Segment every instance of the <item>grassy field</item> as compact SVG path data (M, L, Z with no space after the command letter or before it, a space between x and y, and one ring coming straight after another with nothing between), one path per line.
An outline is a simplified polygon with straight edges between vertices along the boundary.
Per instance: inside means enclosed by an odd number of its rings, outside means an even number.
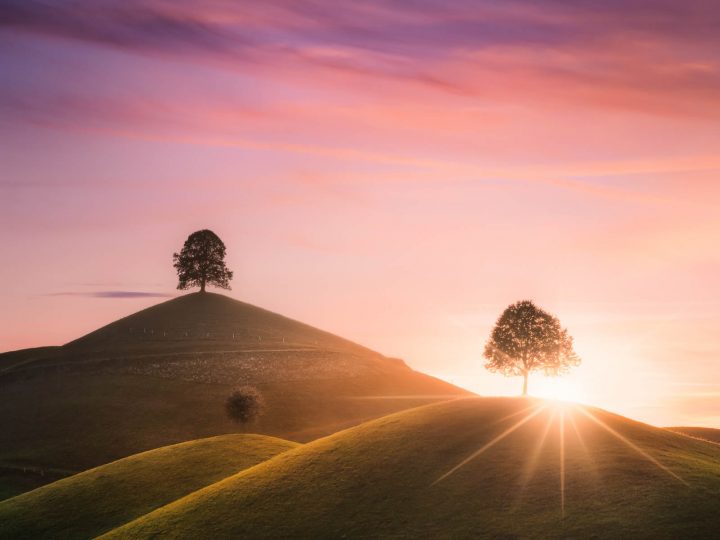
M215 293L185 295L119 320L65 346L34 349L0 355L0 479L0 497L13 495L63 475L77 472L133 454L171 444L236 431L236 427L225 418L223 402L236 385L251 384L263 391L267 405L266 414L252 427L252 431L298 441L308 441L385 414L464 393L457 387L414 371L397 361L338 337L256 307Z
M720 494L720 450L718 446L591 408L561 407L534 400L503 398L466 398L422 407L381 418L299 447L189 495L109 533L108 538L288 537L319 538L478 538L706 538L717 537Z
M267 436L234 434L198 440L161 448L136 455L72 476L0 503L0 538L91 538L199 489L298 446L294 443Z
M690 436L714 442L720 443L720 429L700 427L672 427L667 429L680 433L686 434Z

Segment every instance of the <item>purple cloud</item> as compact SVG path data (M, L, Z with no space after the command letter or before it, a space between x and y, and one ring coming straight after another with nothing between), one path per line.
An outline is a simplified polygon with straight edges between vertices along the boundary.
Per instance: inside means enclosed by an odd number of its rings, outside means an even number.
M0 25L7 28L28 32L56 36L138 50L185 52L193 49L227 53L229 42L238 45L238 35L231 39L223 35L223 27L205 22L201 18L178 11L174 12L158 8L146 3L119 1L96 2L80 0L65 2L44 2L32 0L3 0L0 5L3 17L0 21Z
M35 0L0 0L0 35L23 36L27 41L60 38L99 47L221 66L244 74L258 72L294 83L298 72L313 80L307 67L355 77L412 84L454 95L483 98L494 89L503 97L506 89L541 99L544 94L563 103L570 99L592 101L605 106L638 109L657 114L689 114L700 117L720 115L720 71L717 60L720 55L720 7L708 0L692 0L680 3L668 0L596 1L563 2L559 0L469 1L417 0L400 3L380 0L341 2L271 0L255 4L240 3L142 2L126 0L47 2ZM53 59L38 60L20 45L15 54L0 55L0 71L13 74L4 83L0 101L5 119L18 115L35 122L71 115L97 121L126 106L114 106L126 96L100 96L106 76L113 95L127 87L128 78L103 70L89 81L57 74ZM129 98L147 102L147 107L120 111L126 118L134 115L154 117L165 113L157 101L134 89ZM32 61L43 61L50 70L31 65ZM181 116L175 113L166 113L165 120Z

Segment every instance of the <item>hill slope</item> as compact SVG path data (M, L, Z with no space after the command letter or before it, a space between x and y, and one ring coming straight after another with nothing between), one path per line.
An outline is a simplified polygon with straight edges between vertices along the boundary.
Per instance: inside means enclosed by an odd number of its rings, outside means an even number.
M146 538L161 535L165 538L229 537L358 538L372 537L415 538L514 538L537 537L599 538L709 538L717 535L720 488L720 447L590 408L538 408L543 402L518 399L469 398L426 406L376 420L300 447L190 495L107 534L108 538Z
M174 351L188 352L198 349L204 351L223 349L258 350L272 348L286 348L317 349L348 352L360 355L380 356L379 354L347 340L305 324L255 306L215 293L192 293L153 306L112 323L67 344L65 348L76 353L103 351L116 356L127 352L148 353L159 352L166 353Z
M143 451L183 441L232 432L236 429L225 417L222 404L233 387L247 383L258 387L265 396L266 412L252 431L294 440L307 441L385 414L465 392L457 387L412 370L402 363L336 336L218 294L187 294L131 315L61 347L23 351L0 355L0 493L15 494L32 484L82 470Z
M694 437L706 440L720 444L720 429L701 427L670 427L669 430L676 432L685 434Z
M260 435L225 435L165 447L129 457L58 481L0 503L0 538L91 538L199 489L297 446L297 443Z

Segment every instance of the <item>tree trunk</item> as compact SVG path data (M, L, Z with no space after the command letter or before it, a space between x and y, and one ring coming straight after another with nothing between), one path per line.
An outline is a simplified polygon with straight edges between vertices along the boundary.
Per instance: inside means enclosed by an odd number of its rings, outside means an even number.
M203 293L205 292L205 287L206 285L205 280L202 280L201 283L201 288L200 292Z
M523 374L524 379L523 384L523 390L522 394L523 396L527 396L528 384L528 373L526 372L524 373Z

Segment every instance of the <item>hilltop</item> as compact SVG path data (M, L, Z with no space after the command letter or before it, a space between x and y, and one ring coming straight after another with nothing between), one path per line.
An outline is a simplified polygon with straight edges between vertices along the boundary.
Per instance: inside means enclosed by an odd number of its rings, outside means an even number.
M478 538L566 537L571 538L709 538L717 535L717 502L720 498L720 447L596 409L516 398L467 398L425 406L381 418L296 448L189 495L109 533L107 538L172 538L225 537L362 538L371 537Z
M58 481L0 503L1 538L53 538L59 535L68 538L91 538L199 489L297 446L291 442L266 436L234 434L187 442L141 453Z
M194 349L203 350L288 348L317 349L347 352L360 355L381 356L373 351L345 339L267 310L218 294L208 292L187 294L151 307L114 322L67 344L65 348L74 352L101 351L117 354L130 352L150 354L159 350L166 353L176 350L186 352Z
M403 361L393 359L324 331L222 295L194 293L165 302L118 320L63 346L32 349L0 355L0 493L9 496L39 484L153 448L236 431L237 427L224 417L223 403L232 388L249 383L261 389L267 403L266 414L251 428L255 432L297 441L307 441L388 413L467 393L455 386L410 369Z

